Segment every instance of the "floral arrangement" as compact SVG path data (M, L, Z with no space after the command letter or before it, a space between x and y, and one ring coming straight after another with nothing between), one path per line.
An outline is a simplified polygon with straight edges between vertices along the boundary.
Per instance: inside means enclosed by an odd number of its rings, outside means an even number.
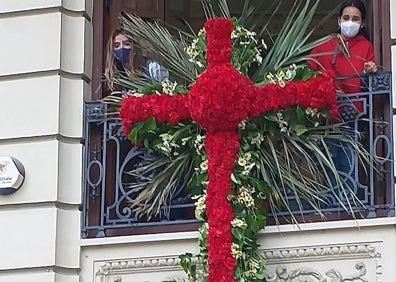
M264 167L260 149L265 140L264 132L269 133L273 130L289 137L304 135L309 131L329 122L328 117L336 112L336 92L331 79L325 75L316 76L306 80L293 81L299 69L295 66L269 74L264 78L270 82L260 86L255 86L248 77L243 75L253 61L261 62L255 48L244 64L237 63L241 56L233 56L232 39L241 37L233 35L243 30L228 19L211 19L206 22L204 32L200 32L199 37L206 37L205 62L196 46L202 38L198 38L187 52L192 55L191 60L200 67L209 66L200 75L187 93L179 94L172 92L176 87L164 82L164 93L147 95L141 97L129 96L123 100L120 114L125 132L133 142L143 141L148 148L161 150L169 156L178 157L184 153L179 147L190 143L189 148L194 147L194 162L197 167L190 181L190 187L195 188L196 216L205 222L200 229L200 252L196 255L189 254L182 256L182 264L191 280L196 281L196 260L203 264L203 276L207 276L207 281L262 281L265 277L265 265L264 260L258 249L257 238L258 231L265 227L266 217L264 202L271 193L271 186L262 176L261 172ZM164 131L156 124L168 122L166 132L159 134L161 142L155 142L147 136ZM167 133L171 125L175 125L179 132L188 128L186 136ZM239 45L251 50L251 43L241 44L242 40ZM177 145L178 140L182 141L182 145ZM187 120L195 121L188 124Z
M265 227L268 207L275 215L277 211L291 211L287 197L289 192L293 194L300 209L304 203L321 214L320 205L326 202L322 192L330 192L347 211L352 204L346 196L352 194L337 173L326 140L335 139L346 142L360 154L362 150L359 144L350 137L342 123L332 121L337 116L336 93L332 79L325 74L313 72L304 64L306 51L318 42L306 44L306 28L317 6L317 2L309 10L309 0L302 9L294 8L276 40L267 45L262 36L244 27L244 14L238 20L230 17L225 0L220 0L221 18L217 18L207 1L203 1L209 19L196 35L176 39L162 26L156 23L148 23L133 15L127 15L121 19L124 29L128 30L134 39L150 42L146 47L161 58L175 79L159 83L135 77L121 78L116 82L135 91L120 98L114 97L107 99L118 107L125 134L132 143L144 146L149 153L153 153L157 157L133 171L131 175L150 174L145 186L131 203L132 209L149 219L170 206L172 198L182 186L195 202L195 217L203 223L199 229L198 251L180 256L182 266L190 281L233 281L252 282L265 281L265 260L259 249L258 232ZM339 194L327 184L334 175ZM283 44L287 40L294 44Z

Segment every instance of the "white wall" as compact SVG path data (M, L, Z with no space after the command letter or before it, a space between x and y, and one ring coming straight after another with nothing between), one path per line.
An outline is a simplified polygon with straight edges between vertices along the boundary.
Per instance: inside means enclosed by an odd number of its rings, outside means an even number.
M396 219L392 217L366 220L327 222L302 224L298 227L289 225L277 227L268 227L261 235L260 240L268 265L268 273L271 277L269 281L298 281L303 278L301 274L305 272L307 281L343 281L354 276L357 277L352 281L388 282L395 281L396 271L394 263L396 259L396 236L395 229ZM178 255L185 252L193 252L196 247L197 234L193 232L95 239L82 239L81 275L82 281L136 281L141 282L145 281L156 282L185 276L178 263ZM390 0L391 26L391 38L396 40L396 0ZM396 50L396 44L392 49L392 73L393 85L396 85ZM394 93L393 107L396 108L396 97Z
M159 281L164 278L180 275L181 271L177 264L177 256L181 253L193 250L196 243L196 233L191 233L80 240L80 214L78 210L81 199L82 150L81 145L84 95L89 95L89 85L84 81L89 81L91 68L91 30L92 0L1 0L0 8L0 68L0 156L14 156L24 164L26 172L26 180L20 191L12 195L0 196L0 282L67 282L112 281L120 276L125 281ZM303 232L292 226L267 228L260 239L268 260L268 268L271 275L283 264L286 275L290 275L290 271L310 268L324 276L328 270L338 271L345 276L357 273L356 264L363 263L369 272L363 277L371 281L393 281L396 276L395 260L396 248L394 218L372 220L360 222L360 230L354 221L302 225ZM396 39L396 0L391 0L391 38ZM395 45L392 49L392 62L396 60ZM396 64L392 64L394 74Z
M394 263L396 251L396 244L394 226L395 218L380 219L301 224L299 227L290 225L282 226L271 226L261 233L260 238L261 249L267 261L268 281L278 282L291 281L359 281L382 282L394 281L396 274ZM185 276L179 264L179 255L188 252L194 252L197 248L197 232L185 232L183 233L143 235L136 236L100 239L88 239L82 240L82 268L81 275L82 281L91 281L102 282L109 281L126 282L130 281L143 282L159 282L177 279L181 280ZM357 277L351 280L345 280L352 277Z
M12 156L21 161L25 167L26 179L20 190L13 194L0 196L0 282L34 282L75 282L79 281L80 255L80 217L79 206L81 202L82 147L80 141L82 137L84 96L89 94L89 84L91 65L91 26L92 0L16 0L14 1L0 1L0 37L2 41L0 48L0 156Z

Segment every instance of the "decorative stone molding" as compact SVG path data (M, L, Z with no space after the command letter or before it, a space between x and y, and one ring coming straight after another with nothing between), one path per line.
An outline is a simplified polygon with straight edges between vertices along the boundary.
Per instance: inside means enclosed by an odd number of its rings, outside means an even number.
M378 249L380 243L355 243L353 244L347 244L327 245L303 247L294 247L286 249L274 248L262 250L267 261L268 277L268 282L298 282L302 281L319 282L331 282L358 281L365 282L371 281L382 282L382 273L381 254ZM162 257L134 258L120 260L104 261L94 261L95 277L95 282L121 282L125 281L148 282L184 282L185 280L178 256L166 256Z
M326 278L319 272L313 269L305 268L301 268L289 271L288 272L287 267L283 266L277 267L274 274L268 276L267 282L298 282L302 281L321 282L336 282L357 281L368 282L369 280L365 277L367 273L365 264L360 262L361 263L356 263L355 267L357 271L357 273L346 275L342 275L341 271L335 269L331 269L325 272Z
M298 282L302 281L319 282L333 282L356 281L366 282L371 281L382 282L382 269L381 254L378 249L380 244L374 243L357 243L353 244L344 244L320 246L298 247L287 249L278 249L262 250L267 261L268 275L267 282ZM367 267L371 270L368 274Z
M95 282L122 282L123 275L128 275L128 276L139 273L156 273L155 277L160 274L164 277L161 281L172 281L178 282L184 281L182 277L182 270L180 266L180 259L176 256L168 256L166 257L140 258L120 260L101 262L95 262L95 264L99 266L95 274ZM174 277L170 276L169 273L175 273ZM146 281L138 281L141 282L153 282L148 280ZM158 279L154 281L159 281ZM111 279L109 280L110 275Z
M140 272L155 271L164 270L162 271L171 270L180 270L180 259L176 256L170 256L168 257L142 258L122 260L118 261L109 261L104 263L101 267L99 273L106 275L112 272L124 271L128 270L130 272Z
M309 260L313 260L317 261L319 257L327 259L337 257L338 260L339 257L348 258L362 257L367 257L374 258L380 256L375 246L371 243L360 243L358 244L330 245L319 246L299 247L292 248L288 249L275 249L263 250L264 256L268 262L273 262L278 263L283 260L290 261L290 259L296 260L300 259L305 261Z

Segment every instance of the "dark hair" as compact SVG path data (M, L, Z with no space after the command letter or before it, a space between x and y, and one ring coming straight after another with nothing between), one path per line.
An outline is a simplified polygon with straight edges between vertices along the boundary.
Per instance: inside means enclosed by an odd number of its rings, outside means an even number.
M361 13L361 15L363 22L366 18L366 8L363 2L359 0L348 0L343 3L339 11L339 17L341 17L343 13L343 10L347 7L352 7L350 6L357 8Z
M366 19L366 8L364 4L361 0L347 0L342 4L340 9L339 12L339 17L341 18L342 15L345 8L347 7L351 7L351 6L356 8L360 11L361 15L362 21L365 21ZM363 36L367 39L370 40L369 35L369 33L366 27L364 25L360 30L358 34ZM338 28L338 33L340 33L340 28Z

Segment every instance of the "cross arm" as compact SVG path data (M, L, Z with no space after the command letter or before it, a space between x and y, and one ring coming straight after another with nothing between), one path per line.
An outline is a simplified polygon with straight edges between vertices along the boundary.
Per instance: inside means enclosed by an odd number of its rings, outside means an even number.
M336 95L336 91L333 80L328 75L322 75L306 80L294 81L286 83L283 88L277 84L269 84L262 86L254 87L252 91L249 95L250 102L249 115L251 117L256 117L266 112L281 109L285 109L290 107L299 105L304 107L321 108L329 108L330 114L333 117L337 115Z
M146 95L148 96L138 97L131 96L123 99L121 106L120 117L122 121L124 132L128 133L133 125L137 122L143 121L153 116L158 122L168 122L175 124L180 121L191 118L187 105L183 100L188 99L188 94L171 96L163 94L157 95L158 94Z

